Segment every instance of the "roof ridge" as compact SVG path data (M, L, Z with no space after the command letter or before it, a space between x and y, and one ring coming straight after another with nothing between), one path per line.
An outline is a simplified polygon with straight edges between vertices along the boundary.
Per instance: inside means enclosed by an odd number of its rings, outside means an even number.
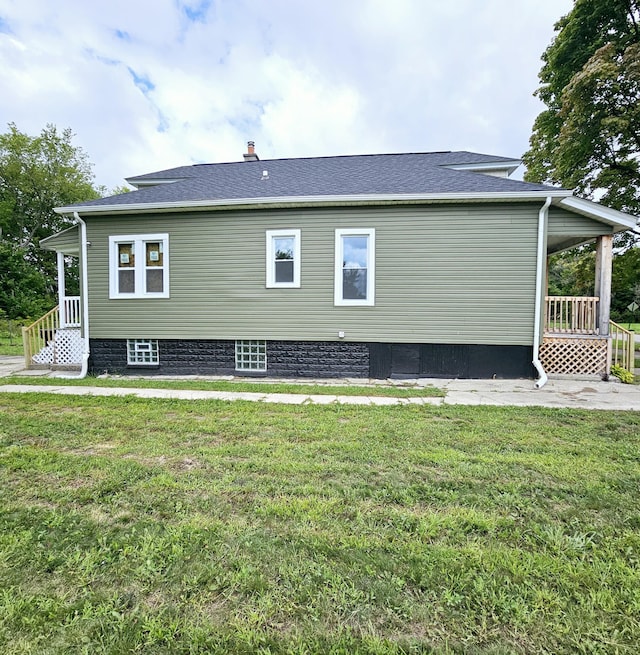
M354 154L332 155L307 156L303 157L280 157L268 159L261 159L254 162L235 161L229 162L204 162L185 165L186 166L216 166L228 164L259 163L279 161L291 161L339 159L373 157L379 157L429 155L461 154L463 153L485 157L490 157L496 160L513 160L517 159L464 150L441 150L439 151L424 151L402 152L368 153ZM183 166L178 166L177 169Z
M439 151L409 152L374 153L296 157L285 157L269 159L261 159L256 161L204 162L181 165L144 174L125 177L126 181L142 179L154 179L154 175L171 173L175 170L178 177L180 171L185 175L189 169L212 167L224 167L251 164L258 167L267 163L342 160L372 158L421 156L442 155L468 155L482 158L484 162L472 161L467 161L459 163L496 163L514 161L518 158L512 158L464 150L443 150Z

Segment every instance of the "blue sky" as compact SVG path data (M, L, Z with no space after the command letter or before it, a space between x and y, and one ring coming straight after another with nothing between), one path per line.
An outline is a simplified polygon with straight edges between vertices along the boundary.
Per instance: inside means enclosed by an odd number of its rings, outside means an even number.
M241 160L247 140L254 140L260 158L464 149L519 158L527 148L533 120L542 107L534 96L541 55L553 37L553 24L571 9L571 0L327 0L94 0L0 0L0 130L10 121L29 134L36 134L48 123L71 128L93 164L97 182L110 188L123 183L123 178L184 164Z

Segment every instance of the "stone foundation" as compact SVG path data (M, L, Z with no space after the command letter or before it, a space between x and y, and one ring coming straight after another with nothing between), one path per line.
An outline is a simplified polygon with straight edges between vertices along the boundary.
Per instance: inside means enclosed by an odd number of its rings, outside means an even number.
M126 340L121 339L107 340L92 339L90 343L91 352L90 371L94 374L105 373L127 375L145 374L170 375L230 375L254 377L260 376L297 378L302 377L318 378L369 377L369 344L342 342L303 342L267 341L267 368L265 372L235 371L235 342L230 340L158 340L159 364L147 366L127 364Z

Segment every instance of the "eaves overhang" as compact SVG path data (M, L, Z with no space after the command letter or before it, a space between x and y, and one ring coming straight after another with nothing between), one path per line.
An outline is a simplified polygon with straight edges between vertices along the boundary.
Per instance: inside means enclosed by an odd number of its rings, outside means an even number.
M80 249L78 227L76 224L66 229L44 238L39 241L39 247L45 250L56 252L61 252L68 255L78 255ZM65 239L70 236L74 237L75 242L69 244Z
M550 196L555 199L562 199L572 194L569 190L552 190L505 192L465 192L410 194L319 195L311 196L269 197L161 202L157 203L133 203L106 205L76 205L54 208L57 214L70 214L74 212L93 216L129 213L155 213L200 211L310 207L427 204L473 202L543 201Z
M562 199L557 205L561 207L589 218L594 219L611 226L614 227L614 232L619 232L635 228L638 222L638 218L634 216L612 209L591 201L573 196L569 196Z

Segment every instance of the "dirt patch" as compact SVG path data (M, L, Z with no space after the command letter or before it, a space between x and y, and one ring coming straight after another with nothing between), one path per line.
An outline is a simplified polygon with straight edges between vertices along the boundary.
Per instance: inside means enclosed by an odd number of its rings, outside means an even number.
M158 465L162 466L166 465L168 460L166 456L163 455L159 456L143 456L139 454L135 453L123 454L122 457L123 459L132 460L140 464L153 466Z
M123 455L123 459L133 460L141 464L149 466L166 466L172 469L180 471L187 471L200 468L204 465L198 460L194 458L185 457L181 459L174 458L170 458L164 455L158 456L144 456L133 453Z
M194 459L189 458L185 458L177 464L179 469L186 470L191 470L197 468L201 468L203 464Z
M96 455L115 449L117 446L113 444L102 444L94 444L83 448L67 449L63 451L69 454L81 456L92 455Z

